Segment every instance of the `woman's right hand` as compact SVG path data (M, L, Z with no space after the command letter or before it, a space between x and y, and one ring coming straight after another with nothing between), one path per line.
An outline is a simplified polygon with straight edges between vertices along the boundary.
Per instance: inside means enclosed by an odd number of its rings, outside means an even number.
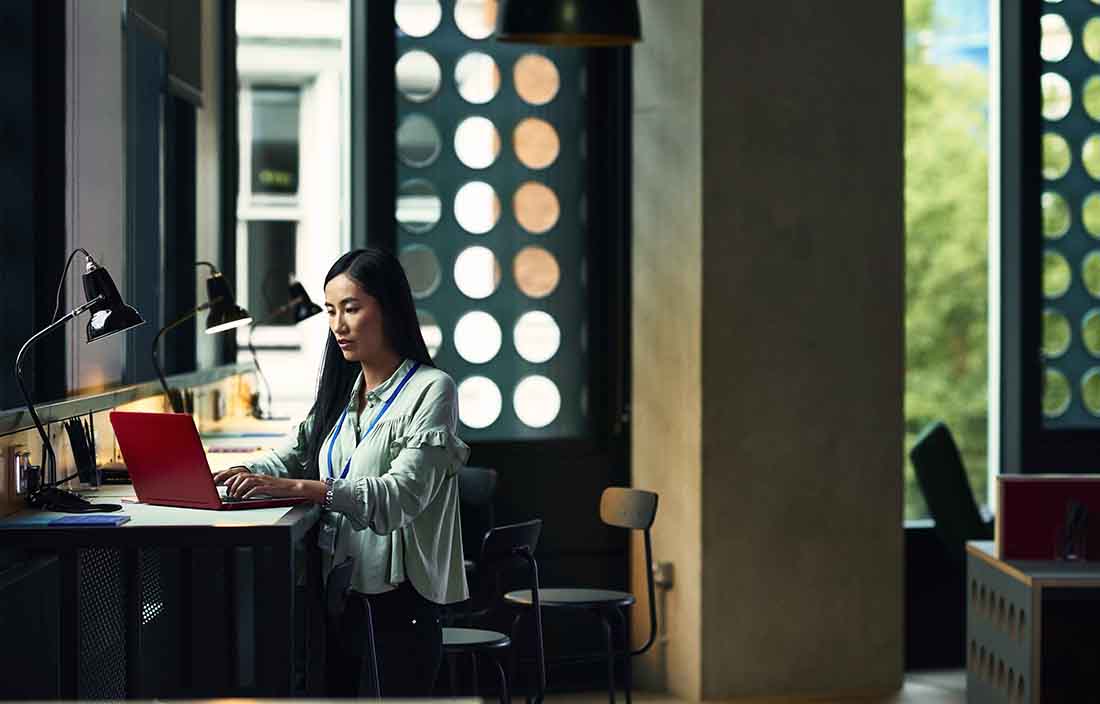
M218 485L226 484L227 488L227 493L232 496L238 483L251 474L251 471L246 466L235 466L228 469L217 472L213 475L214 483Z

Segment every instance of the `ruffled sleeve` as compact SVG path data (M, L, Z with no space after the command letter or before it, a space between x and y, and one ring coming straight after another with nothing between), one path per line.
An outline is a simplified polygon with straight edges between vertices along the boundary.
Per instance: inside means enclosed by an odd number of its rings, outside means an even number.
M470 454L470 448L449 429L444 427L438 427L432 429L399 436L392 441L390 445L391 454L397 455L403 450L417 450L425 448L438 448L443 451L448 460L447 472L450 477L456 474L459 468L465 464Z

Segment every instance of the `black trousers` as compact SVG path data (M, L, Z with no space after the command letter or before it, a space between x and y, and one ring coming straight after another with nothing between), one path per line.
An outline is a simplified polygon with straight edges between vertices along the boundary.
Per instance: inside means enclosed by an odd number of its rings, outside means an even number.
M351 591L342 616L329 616L326 656L326 688L328 697L349 698L371 695L370 663L364 661L368 654L365 600L369 598L373 622L381 692L386 697L431 697L442 659L442 629L439 606L423 598L409 582L405 581L395 590L382 594L368 596Z

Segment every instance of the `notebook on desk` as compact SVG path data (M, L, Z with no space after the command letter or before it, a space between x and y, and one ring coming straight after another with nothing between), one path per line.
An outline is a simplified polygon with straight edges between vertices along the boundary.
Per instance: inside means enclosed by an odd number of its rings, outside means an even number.
M109 416L120 449L128 469L137 498L143 503L158 505L219 510L232 510L289 506L304 502L304 497L236 499L222 495L213 480L213 476L192 417L188 414L131 412L113 411Z

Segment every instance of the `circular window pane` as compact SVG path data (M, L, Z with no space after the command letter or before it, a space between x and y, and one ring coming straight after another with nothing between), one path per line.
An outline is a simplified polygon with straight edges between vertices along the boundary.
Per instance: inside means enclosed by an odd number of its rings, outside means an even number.
M1049 358L1059 357L1067 351L1070 345L1072 336L1070 322L1061 312L1049 308L1043 311L1042 326L1043 339L1042 348L1043 354Z
M395 65L397 88L405 98L414 102L424 102L435 96L441 86L441 69L435 58L429 53L419 50L415 50L404 53Z
M547 426L558 416L561 406L561 397L557 387L550 379L542 376L533 375L525 378L518 383L515 390L513 401L516 414L523 423L529 427L538 428Z
M520 186L515 193L513 199L513 207L515 218L524 229L534 234L542 234L551 229L558 221L560 214L560 206L557 196L552 189L541 183L533 181L528 181Z
M1049 180L1055 180L1065 175L1071 165L1071 152L1068 144L1062 136L1054 133L1045 133L1042 138L1043 178Z
M1087 371L1082 378L1081 387L1082 402L1087 411L1093 415L1100 415L1100 369L1092 368Z
M493 123L484 117L471 117L462 121L456 130L454 138L454 146L456 154L462 163L473 169L482 169L491 165L496 159L500 150L500 137Z
M1100 76L1093 76L1086 81L1082 90L1082 103L1087 114L1094 120L1100 121Z
M401 184L396 203L396 219L408 231L415 234L421 234L427 232L437 224L441 217L442 203L433 185L424 179L412 179Z
M1072 104L1072 92L1068 80L1058 73L1044 73L1041 78L1042 100L1042 114L1045 119L1053 121L1060 120L1068 114Z
M1052 192L1043 192L1042 197L1043 231L1046 239L1057 239L1063 236L1069 229L1071 222L1070 209L1067 202L1060 194Z
M556 258L546 249L536 246L527 246L520 250L514 259L513 272L517 286L524 294L532 298L543 298L551 294L556 288L560 279L560 271Z
M487 362L494 358L500 350L502 341L502 332L499 324L491 315L482 311L473 311L463 315L455 326L454 337L455 347L461 357L470 363L479 364Z
M1089 353L1095 357L1100 357L1100 310L1093 309L1084 316L1081 326L1081 335L1084 346Z
M1071 400L1071 390L1067 379L1059 370L1049 368L1045 371L1042 398L1042 406L1044 417L1055 418L1061 416L1067 409Z
M542 311L531 311L522 315L518 320L513 331L515 348L522 358L533 363L542 363L551 359L559 349L561 336L559 327L552 316Z
M1064 257L1058 252L1048 251L1044 253L1043 268L1043 288L1044 296L1048 298L1055 298L1064 294L1069 288L1072 276L1070 266Z
M1100 18L1093 18L1086 23L1082 32L1082 38L1084 50L1087 56L1096 62L1100 62Z
M1100 251L1093 251L1084 257L1081 264L1083 284L1088 292L1095 297L1100 298Z
M462 381L458 386L459 416L462 423L471 428L478 429L487 427L499 417L502 407L502 396L498 387L494 382L483 376L472 376Z
M398 127L397 136L397 142L398 154L403 162L412 167L422 167L431 164L438 156L441 149L441 137L433 121L424 115L414 114L406 117Z
M1094 134L1085 140L1082 150L1082 159L1083 165L1088 174L1094 179L1100 181L1100 134Z
M442 16L442 8L437 0L397 0L394 10L395 20L400 30L405 34L412 37L425 37L438 27Z
M497 259L493 252L486 247L478 246L472 246L462 251L455 260L454 269L454 277L457 286L462 293L473 299L483 299L495 292L500 283L501 271Z
M439 262L433 250L424 245L416 244L403 248L398 258L406 273L414 298L424 298L431 295L439 286L441 279L441 274Z
M466 184L460 188L455 197L454 208L455 217L461 227L472 234L484 234L493 228L499 219L501 206L499 199L494 189L487 183L475 181Z
M526 118L517 125L513 134L513 145L517 158L527 167L533 169L540 169L545 168L554 162L558 156L560 148L559 138L555 129L547 122L538 118Z
M497 0L458 0L454 12L456 24L461 32L471 39L478 40L487 38L494 32L497 13Z
M526 102L533 105L543 105L553 100L560 88L560 80L559 73L553 61L546 57L538 54L525 54L516 63L513 70L515 88L520 97Z
M489 55L479 52L470 52L463 56L456 65L454 75L457 89L461 97L470 103L483 104L492 100L497 94L500 84L500 73L496 63Z
M1041 17L1041 26L1042 34L1040 52L1043 59L1049 62L1059 62L1067 56L1072 46L1073 40L1072 34L1066 22L1062 16L1055 14L1046 14Z
M416 313L421 333L429 354L433 360L442 345L443 339L442 329L432 314L424 310L417 309Z
M1085 198L1082 205L1082 222L1085 229L1088 233L1094 237L1100 238L1100 193L1094 192Z

